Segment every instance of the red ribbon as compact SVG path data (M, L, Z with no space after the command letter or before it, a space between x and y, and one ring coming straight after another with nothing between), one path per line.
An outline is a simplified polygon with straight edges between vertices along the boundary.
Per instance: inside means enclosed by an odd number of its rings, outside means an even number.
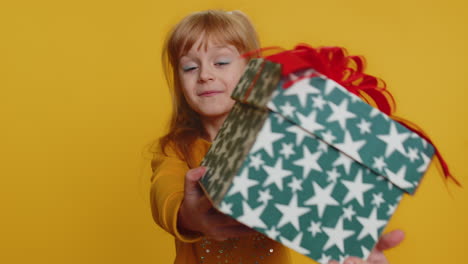
M403 118L392 115L391 118L398 122L418 135L423 138L432 145L433 145L435 150L435 154L441 166L446 179L450 179L457 185L461 187L461 183L452 175L445 160L443 158L440 152L435 146L433 142L425 132L418 126L410 121Z
M396 108L396 104L394 98L386 88L385 82L381 79L368 74L364 73L365 65L365 59L361 56L349 56L345 48L339 47L324 47L314 48L306 44L300 44L291 50L285 50L279 47L270 47L257 50L244 54L243 57L263 57L268 60L282 65L282 76L287 76L300 70L313 69L338 83L352 93L358 96L371 105L375 105L378 109L388 115L401 124L422 137L434 146L435 152L442 167L445 178L453 180L457 185L462 186L451 174L447 164L438 150L427 135L416 125L404 119L392 115ZM287 88L301 79L316 76L318 74L312 74L285 83L282 88Z
M348 56L346 49L339 47L328 47L314 48L306 44L301 44L296 46L294 50L282 50L281 52L264 57L268 60L277 63L282 64L282 75L285 76L298 71L312 68L322 74L335 81L344 87L350 92L359 96L363 93L367 94L375 103L378 109L390 116L394 108L394 101L390 93L386 92L386 85L384 81L373 76L364 73L365 61L363 57L359 56ZM279 50L276 48L268 48L260 51L267 51L273 49ZM285 88L291 85L291 83L286 83ZM389 101L387 97L392 98Z

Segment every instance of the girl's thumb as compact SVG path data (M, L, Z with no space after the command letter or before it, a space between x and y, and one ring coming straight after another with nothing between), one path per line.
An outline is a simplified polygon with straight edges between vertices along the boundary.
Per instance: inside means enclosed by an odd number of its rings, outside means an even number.
M186 175L185 184L186 193L189 192L198 191L199 186L198 185L198 181L202 178L206 171L206 167L199 167L195 169L193 169L188 171Z

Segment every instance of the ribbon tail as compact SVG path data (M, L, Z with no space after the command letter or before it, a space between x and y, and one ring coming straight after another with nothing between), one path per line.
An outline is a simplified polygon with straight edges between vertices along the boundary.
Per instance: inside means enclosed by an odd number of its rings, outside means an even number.
M400 117L392 115L391 118L398 122L418 135L423 138L427 141L434 146L436 156L441 166L446 180L451 179L457 186L462 187L461 183L452 175L449 169L448 165L442 156L440 152L433 142L425 132L418 126L410 121Z

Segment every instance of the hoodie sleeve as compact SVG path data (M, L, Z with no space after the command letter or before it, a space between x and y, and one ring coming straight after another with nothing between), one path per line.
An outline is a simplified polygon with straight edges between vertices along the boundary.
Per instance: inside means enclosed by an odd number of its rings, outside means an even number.
M185 161L179 158L172 147L168 146L165 154L161 151L155 153L151 162L152 172L150 194L150 202L153 219L156 223L179 240L188 243L195 242L201 239L201 236L197 235L191 235L183 234L178 230L177 225L178 211L183 199L184 193L184 182L185 176L189 168Z

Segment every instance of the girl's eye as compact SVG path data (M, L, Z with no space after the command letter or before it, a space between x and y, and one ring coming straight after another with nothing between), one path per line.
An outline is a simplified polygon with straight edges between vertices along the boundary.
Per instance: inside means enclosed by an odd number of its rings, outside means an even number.
M221 66L230 64L230 61L219 61L221 62L216 62L215 65L217 66Z
M198 67L194 66L185 66L182 68L183 72L189 72L194 70Z

